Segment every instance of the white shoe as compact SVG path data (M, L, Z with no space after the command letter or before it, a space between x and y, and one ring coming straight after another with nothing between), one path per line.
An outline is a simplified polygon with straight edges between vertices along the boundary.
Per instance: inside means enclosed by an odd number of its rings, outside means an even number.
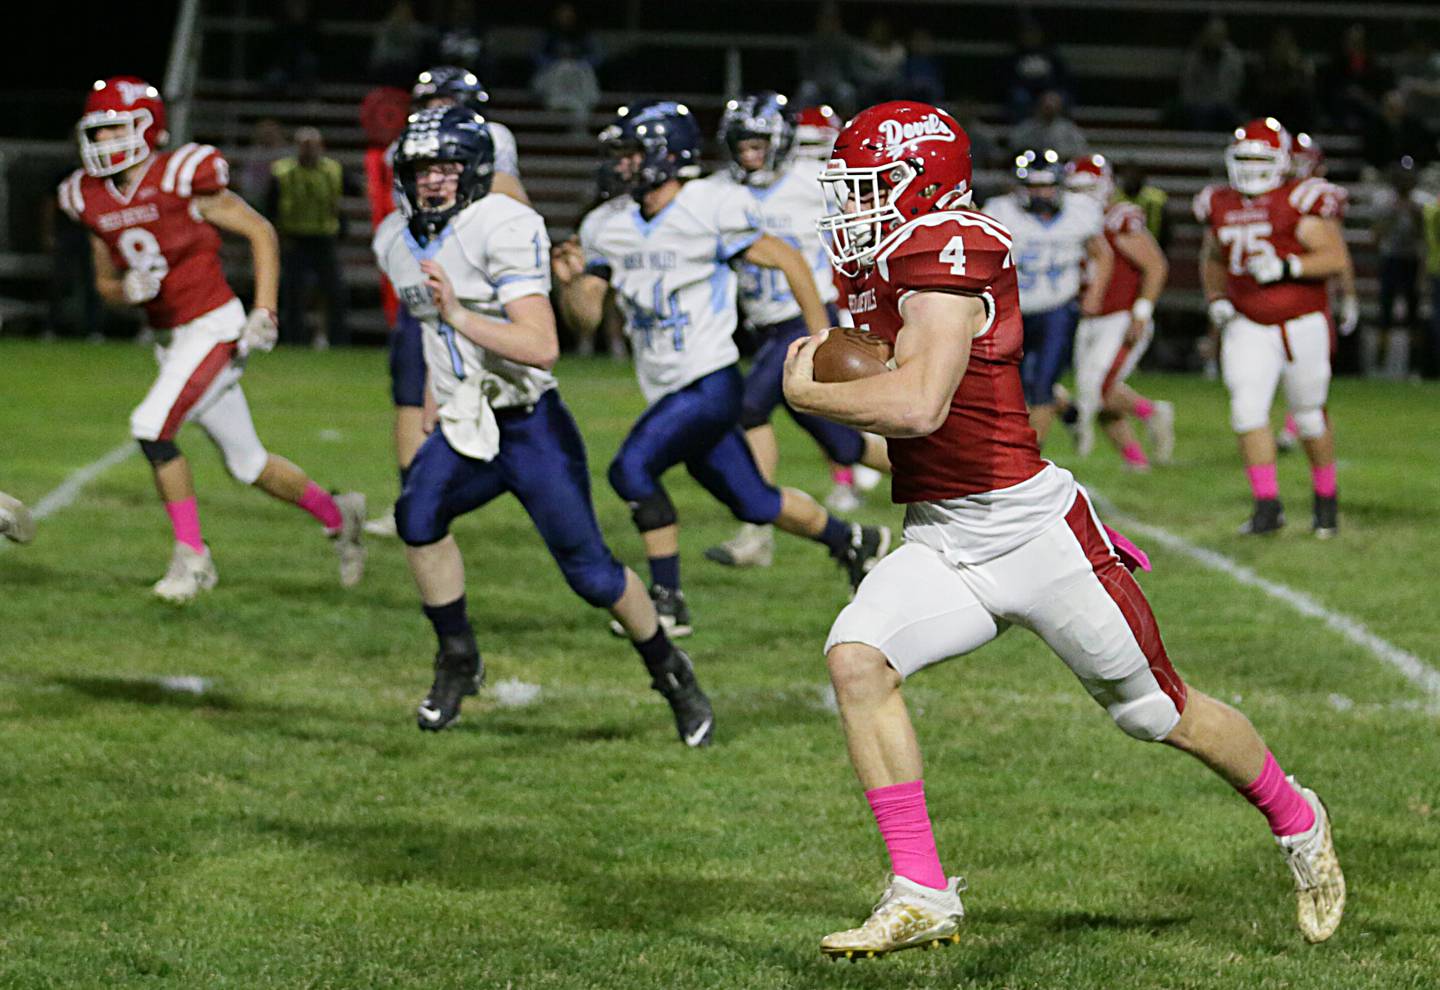
M28 543L34 538L36 527L32 513L23 503L7 494L0 492L0 535L14 542L22 544Z
M836 483L824 500L825 507L831 512L837 514L843 514L853 512L860 508L861 502L852 485L848 484Z
M885 891L868 919L858 928L833 933L821 939L821 953L834 958L873 958L904 949L920 947L937 948L944 944L959 943L958 931L964 912L959 893L967 888L962 877L950 877L945 889L936 890L892 874Z
M741 568L748 567L770 567L773 562L774 538L772 525L742 524L737 534L728 541L706 549L704 553L706 558L722 565Z
M340 585L345 588L353 587L360 582L364 574L367 551L363 543L366 511L366 496L359 492L348 492L334 496L334 500L341 513L343 523L339 529L329 534L339 561Z
M868 493L877 487L885 476L882 472L862 464L857 463L852 467L855 489L862 493Z
M152 590L156 596L170 603L179 604L191 601L202 591L208 591L217 585L218 575L208 547L201 553L182 543L176 543L169 566L165 575L153 585Z
M1152 414L1145 424L1147 435L1151 442L1154 463L1165 465L1173 463L1175 444L1175 434L1174 430L1175 414L1173 403L1166 401L1156 401Z
M384 538L398 538L398 533L394 513L393 504L389 511L384 515L368 521L364 523L363 530L366 535Z
M1312 943L1323 942L1332 936L1342 920L1346 897L1346 884L1334 847L1328 812L1323 803L1312 790L1295 785L1314 811L1316 824L1308 831L1297 835L1277 838L1295 882L1298 924L1305 941Z

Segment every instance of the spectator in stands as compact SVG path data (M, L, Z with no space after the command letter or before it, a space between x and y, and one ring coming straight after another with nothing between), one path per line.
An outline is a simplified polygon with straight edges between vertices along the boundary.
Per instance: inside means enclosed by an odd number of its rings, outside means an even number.
M284 157L288 146L280 123L272 118L264 118L257 122L252 132L251 143L238 177L238 191L252 206L263 211L267 202L273 174L272 168L275 162Z
M1372 120L1365 133L1363 147L1363 156L1367 164L1379 170L1409 155L1421 168L1433 160L1435 152L1435 136L1423 123L1410 112L1405 94L1396 88L1382 98L1379 116Z
M1067 66L1053 45L1049 44L1042 26L1032 17L1025 13L1021 18L1018 43L1011 59L1010 84L1008 101L1011 122L1019 122L1030 116L1035 105L1044 93L1055 92L1061 95L1062 106L1068 106L1074 96Z
M1339 46L1330 59L1324 75L1325 98L1332 125L1342 130L1361 131L1378 115L1380 96L1391 87L1391 75L1379 62L1369 47L1364 25L1358 22L1349 26L1342 35Z
M1131 161L1116 166L1116 175L1121 199L1139 206L1144 214L1146 226L1163 250L1168 246L1171 235L1171 228L1165 213L1169 195L1158 187L1148 183L1148 177L1139 162Z
M295 134L296 155L279 160L272 166L272 180L267 212L273 220L282 242L282 271L280 329L282 341L312 344L318 350L349 343L346 319L346 292L339 267L337 246L342 227L340 210L347 183L340 163L324 155L322 134L313 127L300 127ZM306 300L312 279L325 297L325 329L321 335L311 338L306 329Z
M1398 88L1405 94L1409 111L1431 131L1440 130L1440 52L1436 51L1431 31L1428 26L1411 25L1408 29L1409 44L1406 49L1395 61Z
M893 26L888 17L880 15L871 19L863 39L856 44L853 51L852 72L861 105L867 105L894 99L899 95L907 54L905 45L895 36Z
M1313 65L1301 50L1292 31L1287 27L1282 26L1276 29L1252 79L1254 90L1253 104L1262 114L1279 118L1292 133L1313 130L1316 122L1315 82Z
M548 28L534 57L535 69L532 86L548 110L569 110L575 117L575 130L588 130L588 116L600 98L600 88L596 72L601 60L599 47L591 31L582 24L574 3L561 2L552 9Z
M916 28L911 34L902 73L901 95L905 98L938 105L945 101L945 88L942 68L936 55L933 36L924 28Z
M831 104L847 115L857 110L856 87L851 74L856 42L845 31L837 4L830 0L821 5L809 43L801 52L799 74L801 82L797 92L797 106Z
M1064 114L1064 96L1059 90L1052 90L1041 94L1035 103L1031 116L1011 130L1010 150L1017 152L1027 149L1054 148L1063 163L1088 152L1088 143L1082 130Z
M264 76L264 82L270 88L284 92L302 91L313 84L319 76L320 29L317 16L307 0L287 0L283 14L277 18L271 31L263 40L263 50L273 55L271 66Z
M1379 328L1385 338L1386 356L1384 365L1387 375L1400 378L1408 375L1411 339L1418 327L1420 291L1420 261L1425 252L1423 208L1428 199L1417 191L1417 171L1414 160L1407 156L1387 169L1388 185L1377 192L1373 205L1375 218L1372 234L1379 257ZM1393 330L1396 302L1404 302L1404 323Z
M437 62L470 69L478 74L483 72L484 44L477 25L477 15L473 0L453 0L448 6L448 13L440 23L436 48Z
M407 0L396 0L385 19L378 24L369 62L373 80L378 83L409 86L425 63L433 40L433 33L428 27L417 20L412 3Z
M1179 114L1184 127L1205 130L1226 130L1235 125L1240 117L1239 101L1245 82L1245 65L1243 56L1228 37L1228 27L1223 18L1215 16L1208 21L1186 56L1179 82Z

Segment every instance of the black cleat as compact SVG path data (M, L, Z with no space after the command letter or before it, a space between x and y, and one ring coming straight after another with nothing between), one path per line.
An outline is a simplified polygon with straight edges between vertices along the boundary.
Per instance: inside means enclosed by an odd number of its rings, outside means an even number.
M1286 524L1282 503L1278 499L1260 499L1256 501L1251 518L1239 528L1240 535L1263 535L1277 532Z
M665 698L672 708L679 737L689 748L707 746L711 742L713 731L713 712L710 702L701 689L695 676L692 662L683 650L676 647L658 667L649 668L652 678L651 686Z
M417 725L421 730L439 732L458 720L462 698L477 694L485 678L484 666L472 636L459 637L446 637L434 662L435 676L431 688L417 709Z
M1338 496L1322 496L1316 495L1313 502L1312 531L1314 536L1319 539L1329 539L1338 535Z
M864 526L852 524L851 541L844 554L839 561L846 570L853 590L857 588L864 578L888 551L891 543L891 530L884 526Z
M659 585L653 585L649 592L662 628L670 639L686 637L692 635L693 631L690 612L682 591ZM626 637L627 634L622 624L616 619L612 619L609 624L610 632L616 637Z

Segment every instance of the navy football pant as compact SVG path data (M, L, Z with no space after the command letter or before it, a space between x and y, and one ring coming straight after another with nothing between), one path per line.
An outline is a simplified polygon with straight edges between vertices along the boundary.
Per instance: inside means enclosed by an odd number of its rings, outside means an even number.
M526 510L573 590L592 606L610 607L622 596L626 581L625 571L604 542L592 504L584 443L573 419L555 389L544 393L530 412L523 408L496 410L501 437L499 454L489 462L469 458L453 450L438 427L426 440L415 457L395 511L398 535L410 546L427 546L445 537L452 519L482 506L506 491L514 494Z
M664 492L659 478L672 466L683 463L691 476L743 521L760 524L773 522L781 512L781 491L764 480L738 426L741 407L742 385L738 369L733 365L714 372L654 402L637 421L611 463L608 475L613 488L628 504L642 503Z
M783 365L790 343L809 334L803 318L797 318L762 329L763 341L744 380L740 424L743 430L748 430L768 423L776 407L784 403L783 388ZM830 459L844 465L853 465L860 460L865 448L864 438L857 430L817 417L796 412L785 405L795 422L816 440Z
M1048 311L1023 316L1024 335L1021 374L1026 403L1033 406L1054 404L1053 393L1055 384L1069 366L1073 341L1079 318L1079 306L1072 302Z
M398 309L396 323L390 337L389 365L393 406L401 407L422 407L424 403L424 394L426 375L422 341L423 329L419 321L411 315L402 304Z

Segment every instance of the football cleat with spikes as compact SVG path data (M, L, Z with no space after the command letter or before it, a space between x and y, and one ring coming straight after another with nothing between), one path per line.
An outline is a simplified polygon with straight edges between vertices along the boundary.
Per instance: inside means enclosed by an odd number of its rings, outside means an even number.
M959 895L967 886L962 877L951 877L944 889L936 890L892 874L885 890L869 917L860 927L833 933L821 939L821 952L832 959L845 958L853 961L863 958L874 958L901 950L924 947L932 949L959 942L958 930L965 913Z
M191 601L201 592L214 588L218 581L218 574L207 546L202 553L182 543L176 543L166 574L152 586L153 593L162 600L175 604L181 604Z
M1161 400L1154 402L1152 414L1145 424L1147 436L1151 443L1153 459L1157 464L1166 465L1173 463L1175 444L1175 411L1173 403Z
M704 554L706 558L721 565L740 568L751 567L770 567L773 562L774 538L772 526L744 523L736 535L729 540L705 550Z
M366 522L363 528L365 533L370 536L392 539L398 536L393 506L385 514Z
M363 542L366 514L366 496L359 492L349 492L333 496L342 518L342 523L339 529L329 534L339 561L339 573L341 586L346 588L355 587L363 578L367 552Z
M4 492L0 492L0 535L14 542L21 544L29 543L35 537L36 527L32 513L23 503Z
M841 483L836 483L825 497L823 504L831 513L842 514L850 513L859 509L862 503L854 488L853 484Z
M844 554L839 561L846 570L852 589L856 589L864 578L888 551L891 543L891 530L884 526L864 526L852 524L851 541Z
M1313 790L1295 785L1314 811L1316 823L1309 831L1294 836L1276 837L1295 882L1298 925L1305 940L1311 943L1324 942L1332 936L1341 922L1346 899L1346 884L1333 844L1333 837L1327 808ZM1296 784L1292 776L1289 783Z
M661 665L649 669L652 677L651 687L662 695L671 706L679 738L690 748L706 746L712 741L714 723L712 706L699 686L690 657L682 650L675 648Z
M417 725L421 730L439 732L458 720L463 698L477 694L485 679L484 665L472 635L446 637L437 653L434 663L435 676L430 690L417 708Z
M1257 499L1251 518L1240 527L1238 531L1241 535L1263 535L1277 532L1286 524L1282 505L1279 499Z
M1316 495L1314 499L1312 521L1312 534L1319 539L1329 539L1338 535L1338 496L1322 496Z

